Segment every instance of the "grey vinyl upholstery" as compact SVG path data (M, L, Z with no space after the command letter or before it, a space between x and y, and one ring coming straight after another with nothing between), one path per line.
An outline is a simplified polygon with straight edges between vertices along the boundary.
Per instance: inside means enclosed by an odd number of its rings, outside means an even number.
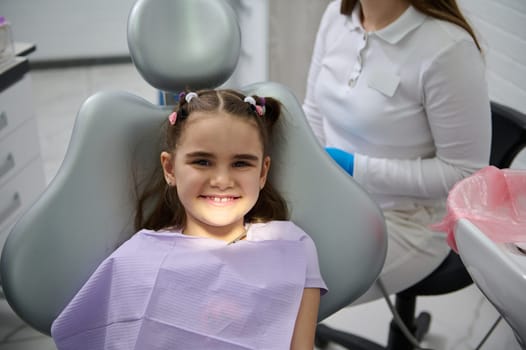
M210 0L159 0L155 1L137 1L130 13L128 21L127 34L129 50L137 68L145 80L158 89L171 92L179 92L187 86L197 89L218 86L228 79L235 68L238 60L241 46L241 35L235 12L224 1Z
M0 269L6 299L19 316L37 330L48 334L52 322L79 289L101 261L133 233L135 182L144 178L159 160L159 131L171 107L155 105L128 92L98 92L86 100L78 113L67 154L56 176L42 195L14 226L3 250ZM291 211L291 219L311 235L316 243L323 276L330 290L322 299L319 318L323 319L359 297L376 279L384 262L387 245L384 220L381 212L361 187L357 184L328 157L311 132L296 97L282 84L262 82L239 88L249 94L277 97L283 104L283 114L273 139L271 178L287 200ZM219 21L228 21L215 27L225 32L213 40L226 40L225 49L239 48L239 26L227 4L217 0L139 0L131 11L128 24L129 44L133 60L144 79L156 88L174 92L187 85L198 88L219 86L232 72L239 56L228 55L220 63L216 62L217 55L205 55L197 49L186 52L191 56L160 69L144 67L155 63L155 52L164 59L179 52L160 40L154 43L139 35L141 28L129 28L168 20L172 16L160 15L164 6L184 20L164 28L173 32L162 34L168 38L203 20L199 11L205 8L226 16L209 14L207 20L212 28ZM178 46L205 44L211 39L202 33L186 43L178 37ZM141 58L143 50L149 51L150 58ZM146 12L137 8L150 8ZM147 18L135 18L139 14Z

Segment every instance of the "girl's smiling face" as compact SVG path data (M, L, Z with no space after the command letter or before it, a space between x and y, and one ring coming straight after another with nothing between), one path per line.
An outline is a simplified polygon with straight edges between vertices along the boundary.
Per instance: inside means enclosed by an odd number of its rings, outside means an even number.
M270 165L270 158L263 155L263 147L257 127L251 120L237 117L221 112L220 113L194 112L185 123L183 132L174 153L162 152L161 161L167 182L176 186L179 199L185 209L186 217L186 224L183 230L186 234L207 237L212 237L230 241L243 232L244 217L255 204L265 183Z

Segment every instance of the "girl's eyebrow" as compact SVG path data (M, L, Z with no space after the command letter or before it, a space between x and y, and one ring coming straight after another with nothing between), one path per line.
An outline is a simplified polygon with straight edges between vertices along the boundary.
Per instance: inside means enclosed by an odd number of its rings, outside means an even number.
M237 159L251 161L258 161L259 159L259 157L255 155L251 154L237 154L239 155L235 155L234 158Z
M185 156L188 158L196 158L200 157L209 158L213 158L215 157L214 154L207 152L201 151L197 151L195 152L191 152L186 154Z
M186 154L187 159L188 158L216 158L216 157L213 153L201 151L197 151L195 152L191 152ZM252 161L258 161L259 157L258 156L253 154L248 153L246 154L238 154L234 155L233 159Z

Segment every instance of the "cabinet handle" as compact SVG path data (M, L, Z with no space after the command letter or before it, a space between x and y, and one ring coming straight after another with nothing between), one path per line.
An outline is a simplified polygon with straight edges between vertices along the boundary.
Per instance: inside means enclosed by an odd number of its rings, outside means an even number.
M0 178L1 178L6 175L9 171L15 167L15 161L13 155L10 153L9 153L6 158L6 159L2 165L0 165Z
M1 111L0 114L0 131L5 128L7 127L8 123L7 117L7 113L5 111Z
M11 199L10 203L3 209L0 212L0 224L7 220L9 217L21 207L21 201L20 196L17 191Z

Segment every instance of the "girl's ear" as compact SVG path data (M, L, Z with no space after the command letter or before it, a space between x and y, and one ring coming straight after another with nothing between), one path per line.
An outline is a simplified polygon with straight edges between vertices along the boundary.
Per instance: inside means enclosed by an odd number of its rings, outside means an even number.
M176 182L176 180L173 169L173 157L169 152L163 151L160 156L161 165L163 169L164 177L166 181L169 186L175 186Z
M260 189L264 189L263 188L266 182L268 174L270 168L271 160L270 156L266 156L263 161L262 166L260 178Z

